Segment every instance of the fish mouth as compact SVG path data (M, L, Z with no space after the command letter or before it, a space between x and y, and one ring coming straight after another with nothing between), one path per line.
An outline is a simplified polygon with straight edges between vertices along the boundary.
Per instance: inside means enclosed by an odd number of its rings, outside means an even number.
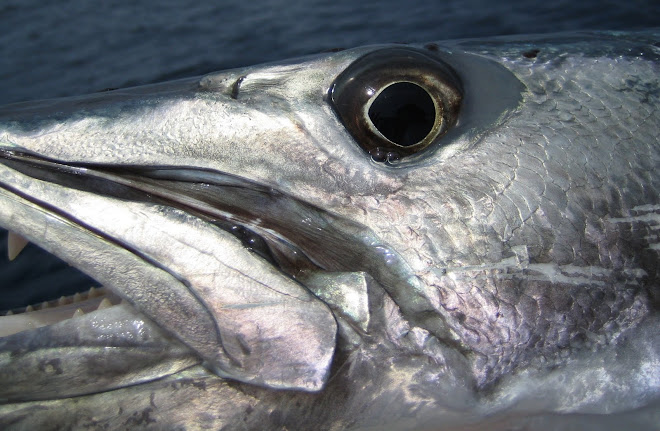
M267 187L239 177L209 170L164 166L153 167L115 166L66 163L25 152L0 150L0 165L22 176L32 183L48 185L51 189L78 192L121 205L129 203L195 221L209 229L237 239L253 260L270 267L297 286L314 291L314 277L321 272L354 271L368 244L356 246L353 240L356 232L346 233L342 221L319 209ZM194 330L181 329L180 323L170 324L168 315L159 319L158 307L128 288L103 282L103 277L87 267L79 267L77 260L70 255L62 257L97 281L104 287L36 305L26 304L26 308L5 311L9 316L0 317L1 334L7 345L27 332L37 332L61 324L75 325L76 317L86 313L103 314L120 304L143 313L175 336L203 358L210 369L218 375L269 386L317 391L323 385L335 346L335 322L326 305L312 295L282 290L282 294L300 302L301 321L312 320L309 331L315 334L319 325L327 326L317 338L320 346L313 362L324 362L311 367L319 371L317 380L309 379L309 370L301 372L307 380L301 383L262 381L258 369L247 376L226 369L234 367L241 370L249 367L239 355L251 356L255 348L239 338L239 354L232 353L210 300L195 290L194 283L166 261L162 261L128 240L89 223L69 209L64 209L11 184L11 180L2 182L1 189L35 206L45 213L81 230L116 249L127 252L143 265L162 272L182 285L182 294L202 303L202 307L187 313L196 319L206 312L219 334L221 355L228 357L229 365L217 365L218 359L204 350L205 343L189 339ZM214 306L225 309L256 308L263 304ZM348 325L359 331L366 329L364 320L356 323L354 319ZM155 298L156 303L163 302L163 298Z
M179 167L140 167L67 164L30 154L4 150L0 150L1 163L34 179L123 201L141 202L181 209L234 236L241 241L245 248L294 279L299 278L302 272L321 270L325 267L340 268L340 264L325 256L317 263L289 239L293 237L309 251L319 247L315 233L325 227L311 225L308 208L298 205L275 189L263 186L235 176L203 169L187 169ZM54 298L39 304L24 304L18 307L6 308L1 314L17 315L24 311L29 313L49 309L52 318L38 320L39 313L34 313L35 321L24 320L26 329L42 326L46 322L54 323L64 319L70 308L73 315L78 309L84 312L98 307L102 309L120 302L120 297L106 288L96 288L88 292L82 291L68 297ZM81 225L101 237L137 254L155 266L164 267L158 262L148 258L130 245L90 226L48 203L39 201L17 190L11 191L74 223ZM304 227L295 231L290 223L291 216L282 214L290 210L307 220ZM4 326L2 336L10 335L22 328ZM56 308L62 313L55 313Z
M154 203L179 208L197 216L239 238L247 250L254 253L294 278L300 271L321 269L294 245L273 230L271 225L261 226L264 218L250 209L248 205L236 205L249 202L241 199L251 195L254 200L276 199L277 191L232 176L210 171L164 167L154 168L70 165L34 155L0 150L1 163L36 179L117 199ZM131 306L114 292L91 281L93 287L57 298L52 296L45 286L39 294L46 299L37 303L27 303L5 307L0 306L1 337L53 324L97 310L101 310L123 302ZM49 204L32 199L33 202L75 223L85 224ZM95 229L96 234L129 250L129 245ZM14 259L28 241L24 240L22 244L10 246L10 259ZM21 241L22 237L10 232L11 241ZM235 192L236 197L230 199L228 190ZM70 267L70 273L77 271L74 267ZM16 193L30 199L26 194Z
M301 272L312 270L341 270L344 259L339 260L319 249L317 232L321 230L326 234L340 234L332 231L322 217L310 218L313 212L320 213L320 210L289 197L276 190L236 176L206 169L161 166L155 167L114 166L64 163L39 156L0 149L0 162L7 166L32 178L61 186L123 201L148 203L180 209L201 219L231 234L240 240L246 248L293 278L297 278ZM17 190L11 191L35 202L52 212L60 215L93 231L98 235L136 253L141 253L121 240L91 227L51 205L37 200ZM298 218L304 219L304 223L292 226Z

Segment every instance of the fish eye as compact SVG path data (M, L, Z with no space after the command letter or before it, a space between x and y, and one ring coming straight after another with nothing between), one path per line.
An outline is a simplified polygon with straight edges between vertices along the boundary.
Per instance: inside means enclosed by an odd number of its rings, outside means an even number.
M461 85L457 75L449 65L420 51L410 48L391 48L377 51L361 57L346 68L336 79L330 89L330 103L348 131L359 145L374 161L393 164L438 143L443 135L456 123L463 95Z

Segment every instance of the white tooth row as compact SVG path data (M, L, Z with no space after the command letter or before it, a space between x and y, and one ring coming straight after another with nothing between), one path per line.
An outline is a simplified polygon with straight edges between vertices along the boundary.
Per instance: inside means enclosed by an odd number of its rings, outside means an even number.
M32 305L28 305L23 312L23 310L12 310L6 313L7 316L24 313L28 313L42 310L71 305L81 305L77 303L86 302L95 298L100 298L98 299L102 304L104 297L109 294L106 289L102 287L100 288L91 287L88 291L74 294L69 296L62 296L58 299L50 301L45 301L40 304Z
M84 293L78 293L72 296L66 297L62 297L58 300L54 301L47 301L36 307L32 306L26 307L25 312L16 314L10 312L5 316L0 317L0 338L27 330L35 329L41 327L57 323L64 320L78 317L90 312L107 308L122 301L116 296L107 292L102 288L98 289L92 288Z

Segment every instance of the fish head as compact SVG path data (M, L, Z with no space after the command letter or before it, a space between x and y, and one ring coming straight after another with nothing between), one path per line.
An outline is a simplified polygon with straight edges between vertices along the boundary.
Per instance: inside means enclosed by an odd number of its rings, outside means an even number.
M454 389L464 406L487 405L479 415L530 395L530 386L544 384L547 411L570 411L565 394L577 393L579 411L638 408L657 394L658 386L645 377L658 358L658 331L649 330L647 339L633 335L657 322L659 177L658 54L652 34L585 34L449 42L413 46L371 46L290 61L209 74L202 77L65 99L10 105L0 110L0 225L17 232L85 272L128 303L113 311L98 310L76 324L76 319L5 337L6 371L31 366L43 379L43 363L79 355L63 334L91 343L94 358L100 346L124 347L118 355L144 368L66 390L74 396L175 376L200 363L218 379L261 388L255 397L271 407L278 389L322 394L303 405L351 405L346 412L369 408L405 387L406 404L397 414L453 401L447 392ZM564 385L555 376L582 375L594 365L583 358L595 353L612 362L618 348L645 352L634 361L611 371L617 383ZM10 401L45 399L42 385L28 392L23 386L4 397ZM173 354L144 363L145 347L171 345ZM95 374L88 362L72 361L90 382ZM623 402L612 394L620 389L636 400ZM595 387L603 393L599 398L586 396ZM59 392L63 380L49 380ZM481 398L496 393L494 404Z

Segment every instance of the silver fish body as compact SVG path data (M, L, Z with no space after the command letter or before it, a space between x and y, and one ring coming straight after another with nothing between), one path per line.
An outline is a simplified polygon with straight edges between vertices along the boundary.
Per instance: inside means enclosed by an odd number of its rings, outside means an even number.
M0 225L32 241L93 277L125 302L120 305L0 338L0 425L9 429L561 429L572 426L584 429L657 428L660 421L659 233L660 223L660 32L586 33L439 42L420 46L371 46L167 83L64 99L9 105L0 110ZM419 117L418 100L434 113L419 138L402 145L388 123L408 108ZM394 103L411 88L425 91L394 114L377 102Z

